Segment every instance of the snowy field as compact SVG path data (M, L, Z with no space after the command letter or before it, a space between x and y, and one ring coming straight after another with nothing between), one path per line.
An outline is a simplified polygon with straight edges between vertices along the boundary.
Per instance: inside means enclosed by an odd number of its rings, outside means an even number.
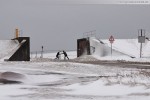
M84 55L76 59L76 51L72 52L67 51L68 57L69 55L70 60L65 60L63 55L60 56L60 60L55 59L57 53L44 53L42 58L40 58L41 54L31 54L31 61L27 62L9 62L3 60L7 58L5 57L10 57L12 54L19 46L15 41L0 41L1 44L4 44L0 50L1 51L0 58L0 100L150 100L150 57L144 56L145 55L149 55L149 52L146 52L149 49L146 49L149 44L149 41L145 47L146 53L144 53L143 58L138 58L138 50L129 50L125 53L121 53L117 51L121 51L124 52L122 48L119 50L115 49L120 46L116 43L113 47L114 48L113 55L110 55L110 47L105 45L99 44L99 41L94 39L91 45L96 48L92 55L88 56ZM136 58L133 59L128 55L134 51ZM123 42L125 40L119 40ZM6 48L10 51L5 50ZM13 48L10 50L8 49Z
M0 73L7 72L12 72L19 73L25 77L15 78L12 76L8 76L7 79L15 81L19 81L19 83L9 84L0 83L0 100L150 100L150 69L145 69L139 68L141 69L134 68L122 67L122 65L117 64L114 66L102 64L91 64L77 63L70 61L64 61L40 59L37 60L35 59L29 62L0 62ZM126 66L144 66L139 64L126 64ZM143 65L149 67L150 65ZM88 56L84 58L85 60Z

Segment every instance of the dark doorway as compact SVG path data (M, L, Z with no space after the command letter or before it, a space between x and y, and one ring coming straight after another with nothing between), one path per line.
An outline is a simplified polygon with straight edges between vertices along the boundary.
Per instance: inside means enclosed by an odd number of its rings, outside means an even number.
M81 38L83 39L78 39L77 42L77 57L78 57L84 54L86 55L90 55L90 46L89 39L87 38Z

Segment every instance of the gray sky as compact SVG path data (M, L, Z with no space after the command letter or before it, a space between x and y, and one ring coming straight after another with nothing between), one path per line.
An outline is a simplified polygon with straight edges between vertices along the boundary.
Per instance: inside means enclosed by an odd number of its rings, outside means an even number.
M134 5L108 4L96 4L96 2L92 4L86 2L79 4L65 4L69 1L65 0L55 0L0 0L0 39L10 39L14 37L14 33L16 26L20 29L23 36L27 36L31 37L31 51L37 51L41 50L42 44L46 50L72 50L76 49L76 42L78 38L83 38L83 33L89 31L96 30L96 36L102 39L105 38L109 38L111 34L116 38L136 38L138 33L137 34L138 29L142 28L146 30L146 34L150 37L150 4L144 5Z

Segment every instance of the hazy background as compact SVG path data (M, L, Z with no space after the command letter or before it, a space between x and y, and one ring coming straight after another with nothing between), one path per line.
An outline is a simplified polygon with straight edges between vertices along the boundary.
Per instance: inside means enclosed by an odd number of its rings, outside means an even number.
M64 4L68 2L65 0L55 0L0 0L0 39L9 39L14 38L15 28L19 28L22 36L27 36L31 37L31 51L37 51L41 50L41 46L43 45L45 50L76 50L76 43L77 39L83 37L83 33L91 31L96 30L95 32L97 37L103 39L103 38L107 39L112 35L116 38L137 38L138 33L138 29L146 29L146 35L150 37L150 5L131 5L124 4L126 5L114 4L88 4L84 3L78 4Z

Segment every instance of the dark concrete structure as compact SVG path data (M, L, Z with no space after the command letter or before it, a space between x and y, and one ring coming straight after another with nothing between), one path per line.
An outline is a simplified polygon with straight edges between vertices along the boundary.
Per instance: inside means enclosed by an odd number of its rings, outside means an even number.
M81 57L80 56L85 54L86 55L90 55L90 45L89 38L81 38L83 39L78 39L77 42L77 57Z
M19 49L7 60L10 61L30 61L30 37L19 37L12 40L18 40L20 44L19 43L20 47L21 48L17 48Z

